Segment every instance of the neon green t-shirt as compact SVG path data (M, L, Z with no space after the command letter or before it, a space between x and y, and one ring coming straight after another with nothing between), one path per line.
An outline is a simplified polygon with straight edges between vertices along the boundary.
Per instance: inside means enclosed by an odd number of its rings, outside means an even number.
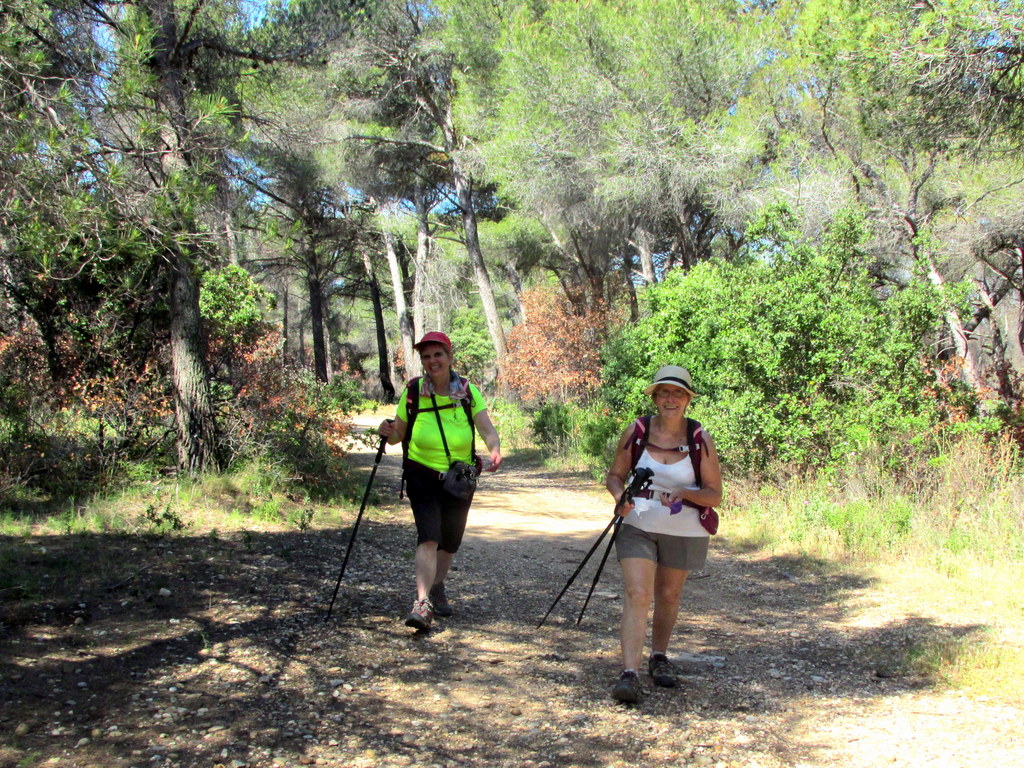
M429 396L419 396L419 412L415 420L408 450L408 458L440 472L446 471L449 465L434 412L430 410L433 406ZM452 461L464 461L471 464L472 429L461 401L438 395L436 401ZM471 411L474 417L486 408L483 397L478 389L471 382L468 386L471 398ZM397 418L407 422L407 388L401 394L397 411Z

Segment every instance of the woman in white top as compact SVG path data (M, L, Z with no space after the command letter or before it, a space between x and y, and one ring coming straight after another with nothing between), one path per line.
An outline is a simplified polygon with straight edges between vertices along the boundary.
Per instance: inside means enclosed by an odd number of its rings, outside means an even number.
M641 689L639 673L650 605L654 602L651 648L647 669L655 684L672 688L678 682L666 653L678 613L680 597L689 571L704 568L710 535L700 522L698 508L718 506L722 499L721 469L712 438L694 422L692 426L701 437L697 450L701 450L699 485L689 450L690 436L686 411L695 393L687 370L673 365L660 368L645 393L651 396L657 411L650 419L646 434L638 438L636 422L624 431L605 485L616 500L621 498L633 466L633 446L645 443L636 466L650 468L654 473L648 493L616 508L616 513L624 518L616 537L616 549L625 585L620 638L623 670L611 694L618 700L632 703L639 700Z

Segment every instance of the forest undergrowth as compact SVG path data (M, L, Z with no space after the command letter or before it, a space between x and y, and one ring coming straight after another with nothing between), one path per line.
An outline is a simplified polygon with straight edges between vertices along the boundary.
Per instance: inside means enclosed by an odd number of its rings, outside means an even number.
M376 415L359 417L364 437L353 445L346 493L330 503L305 498L263 465L190 483L165 478L49 516L7 516L0 531L0 698L0 726L12 736L0 749L0 767L148 765L195 768L217 764L263 768L315 764L333 768L443 765L447 768L580 768L597 765L675 768L682 763L737 768L913 767L945 754L945 765L1013 764L1024 748L1012 724L1020 718L1024 624L1022 567L1009 542L984 550L959 532L965 517L937 503L968 477L944 462L925 462L914 483L882 471L762 480L727 478L723 522L706 575L688 584L675 658L687 669L681 691L649 690L636 710L615 705L606 690L614 674L620 579L610 562L582 627L572 621L583 595L572 589L540 632L536 622L609 513L609 497L578 457L553 456L528 443L510 449L502 471L484 478L465 552L452 576L460 614L420 639L400 624L410 593L414 542L405 502L398 499L399 458L393 449L380 465L332 620L323 619L372 464ZM1019 474L1008 473L958 490L963 508L986 507L989 533L1005 532L1020 488ZM847 529L889 530L868 520L872 512L886 520L904 520L886 536L846 535Z
M965 436L930 458L911 454L898 463L880 454L853 457L846 469L774 475L773 479L728 476L722 514L728 522L730 539L743 548L773 556L798 557L825 572L869 571L881 586L922 594L953 592L966 604L980 605L993 619L981 636L932 638L911 653L916 670L945 684L1013 700L1021 697L1017 680L1024 679L1024 645L1002 631L1024 617L1024 480L1017 451L1007 442L991 444L978 436ZM25 567L29 539L66 535L117 535L128 541L198 533L215 538L282 526L296 532L340 526L347 513L360 502L365 485L359 472L334 481L343 490L332 504L308 498L269 463L252 462L233 471L188 482L166 478L138 484L113 496L81 503L70 499L65 507L37 516L30 511L9 511L0 518L0 593L9 599L55 600L81 578L100 578L107 565L116 571L118 563L97 561L85 549L79 562L69 561L43 579L32 579L33 569ZM525 436L527 429L517 409L496 407L495 418L517 457L544 469L571 473L599 488L600 467L568 441L554 451L541 449ZM364 424L391 414L380 409L360 416ZM375 436L364 434L353 437L365 447L375 442ZM381 497L376 489L368 497L369 515Z

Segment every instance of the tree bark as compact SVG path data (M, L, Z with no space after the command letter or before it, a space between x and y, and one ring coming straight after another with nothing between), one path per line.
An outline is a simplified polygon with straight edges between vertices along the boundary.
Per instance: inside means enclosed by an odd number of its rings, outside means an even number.
M427 266L430 255L430 243L429 214L422 181L417 181L414 187L414 202L417 219L417 244L413 282L412 301L412 312L414 331L414 338L419 339L425 331L424 322L423 289Z
M287 277L285 277L281 302L282 306L282 320L281 324L282 344L282 363L287 363L289 359L288 351L290 327L290 308L289 304L290 292Z
M976 392L982 390L984 382L975 355L969 343L969 333L965 328L955 309L950 307L945 310L945 320L952 337L956 354L963 362L963 371L965 379ZM935 285L940 288L944 286L945 281L933 256L927 254L927 260L929 269L928 278Z
M653 263L652 243L653 237L650 232L642 228L638 228L635 238L635 244L640 260L641 266L641 270L644 280L649 284L653 284L657 281Z
M499 381L503 381L507 355L507 346L504 332L497 309L492 286L483 258L477 230L477 224L472 197L472 180L453 161L452 172L463 224L466 248L474 273L490 336L496 352Z
M311 269L307 273L307 290L309 298L311 327L313 341L314 363L314 370L317 380L326 383L328 382L328 377L324 338L324 313L322 284L315 271Z
M210 394L209 379L203 348L199 304L199 288L192 260L184 254L178 253L173 263L171 277L171 312L170 335L173 390L176 423L179 467L192 475L221 467L217 449L218 439L217 427Z
M385 231L383 235L394 295L395 306L402 342L405 367L407 377L419 375L420 371L419 359L413 348L415 341L413 324L407 307L403 277L393 233Z
M633 279L634 256L631 249L628 247L624 249L623 258L625 267L622 271L624 279L624 287L626 291L629 303L630 311L630 319L632 323L636 323L639 318L639 307L636 289Z
M220 468L217 427L211 400L209 374L206 366L199 305L199 286L196 272L197 256L185 246L174 245L166 256L170 267L170 325L173 390L177 431L179 466L191 474ZM162 128L163 150L161 161L163 175L159 183L168 185L177 173L188 167L188 148L182 144L191 134L191 123L188 119L185 97L183 65L178 48L178 26L174 4L169 0L148 0L143 7L154 26L153 55L148 60L156 81L155 100L167 122ZM186 211L178 209L172 227L187 235L196 229L195 221ZM169 189L170 198L176 199L176 190Z
M364 251L363 261L369 284L375 324L376 340L378 355L378 365L379 377L385 403L390 404L395 401L396 392L390 371L385 322L381 300L379 285L369 255Z
M524 313L521 299L524 288L522 277L514 261L510 259L505 266L505 273L507 278L513 289L513 294L515 302L513 309L513 322L520 325L524 320Z

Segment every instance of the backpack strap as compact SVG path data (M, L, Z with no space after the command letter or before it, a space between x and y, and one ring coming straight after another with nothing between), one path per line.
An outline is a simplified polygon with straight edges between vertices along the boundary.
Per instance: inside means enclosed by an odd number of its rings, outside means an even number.
M473 398L471 389L467 379L463 377L459 377L461 383L466 387L467 397L462 400L463 408L473 433L473 450L475 454L475 424L472 413Z
M635 468L648 442L648 435L651 416L647 415L636 419L630 438L631 459L630 468Z
M403 458L407 457L409 443L411 438L412 430L419 411L419 389L421 377L414 377L409 383L406 390L406 420L407 426L405 434L402 441L402 448Z
M689 453L693 467L697 484L701 485L700 465L704 446L705 445L702 427L700 423L693 419L687 418L687 440Z
M414 377L409 383L406 392L406 419L407 427L402 443L403 459L407 456L409 443L412 434L413 426L420 410L419 406L421 377ZM472 432L473 437L472 449L475 456L475 438L476 434L475 425L472 414L472 403L473 399L468 380L460 376L460 383L466 386L469 396L462 400L462 405ZM434 407L430 410L439 411L434 400ZM442 406L439 408L455 407L451 406Z
M694 472L697 487L702 487L700 468L702 456L705 444L702 426L699 422L691 418L687 418L687 442L689 449L689 454ZM684 499L683 504L702 511L706 508Z

